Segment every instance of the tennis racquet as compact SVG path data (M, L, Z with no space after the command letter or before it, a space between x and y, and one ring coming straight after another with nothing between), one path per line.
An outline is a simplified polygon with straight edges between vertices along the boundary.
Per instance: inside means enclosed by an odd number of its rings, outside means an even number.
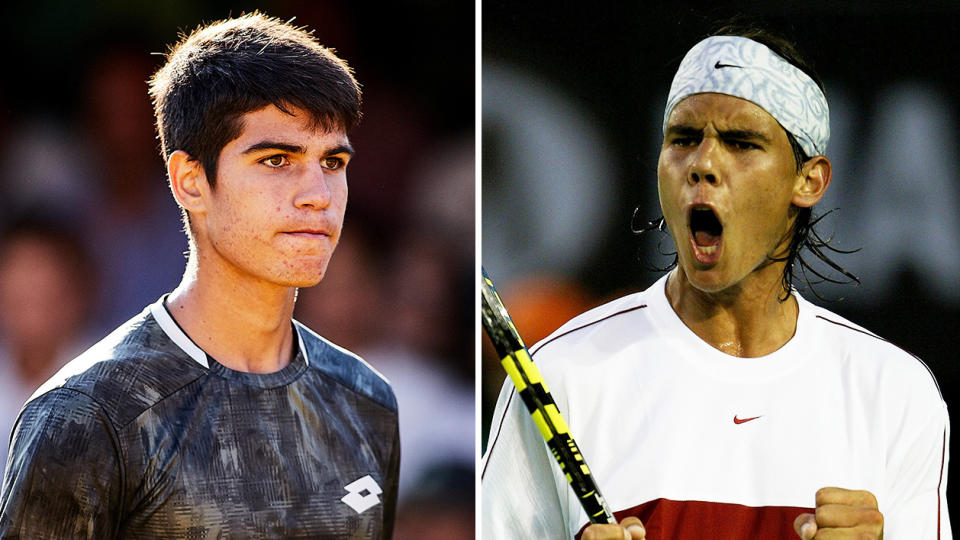
M481 267L482 321L485 329L501 359L501 364L507 372L566 478L592 523L617 523L614 516L600 492L585 461L536 366L533 362L515 326L485 270Z

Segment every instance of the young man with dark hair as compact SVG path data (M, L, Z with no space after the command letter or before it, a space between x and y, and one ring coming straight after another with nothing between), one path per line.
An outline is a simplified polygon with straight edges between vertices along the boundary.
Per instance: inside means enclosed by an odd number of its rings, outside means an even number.
M72 362L38 390L23 408L12 435L12 447L3 485L0 536L113 538L272 537L389 538L393 527L399 457L396 402L389 384L362 360L291 320L297 288L319 283L339 238L347 197L346 168L353 152L347 134L359 119L360 93L349 67L302 29L256 13L199 28L173 48L150 84L171 189L184 214L192 244L182 284Z
M620 525L591 525L509 383L503 387L493 421L483 472L483 531L486 538L670 539L841 538L935 539L951 537L945 494L949 426L946 406L931 374L918 359L871 333L803 299L791 286L802 246L835 267L811 226L811 208L821 200L831 180L831 163L824 154L829 137L828 109L822 87L782 41L760 32L726 32L702 40L687 53L674 78L663 119L663 141L657 170L662 217L677 246L677 267L645 292L629 295L578 316L530 349Z

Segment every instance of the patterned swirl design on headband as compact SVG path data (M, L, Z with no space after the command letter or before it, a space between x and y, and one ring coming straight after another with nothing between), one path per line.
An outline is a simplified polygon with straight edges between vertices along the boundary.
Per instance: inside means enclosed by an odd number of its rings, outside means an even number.
M672 82L663 120L663 130L665 134L669 116L676 104L693 94L706 93L719 93L746 99L761 107L777 120L784 129L792 134L806 154L811 157L824 154L830 137L829 110L824 94L810 77L762 44L747 38L735 36L712 36L698 43L686 54Z

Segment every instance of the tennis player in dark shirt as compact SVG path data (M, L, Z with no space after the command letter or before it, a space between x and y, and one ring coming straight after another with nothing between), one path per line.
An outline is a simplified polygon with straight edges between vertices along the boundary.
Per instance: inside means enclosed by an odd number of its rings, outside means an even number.
M359 119L360 91L348 66L303 30L257 13L200 27L174 47L149 84L172 192L184 212L191 248L182 283L68 365L29 399L16 423L3 484L0 536L55 538L210 538L233 537L390 538L393 526L399 458L396 402L389 384L357 356L330 343L292 319L296 290L320 282L340 235L347 198L346 169L353 153L347 134Z

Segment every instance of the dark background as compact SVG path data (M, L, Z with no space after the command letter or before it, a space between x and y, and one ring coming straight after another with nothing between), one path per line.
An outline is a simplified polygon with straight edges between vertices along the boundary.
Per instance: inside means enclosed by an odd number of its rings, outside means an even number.
M551 4L486 1L483 6L483 78L482 259L521 328L531 328L525 339L529 346L575 313L616 296L646 288L662 274L645 269L666 260L656 254L658 240L638 240L630 231L631 212L639 205L641 218L659 217L656 195L656 162L661 140L660 124L668 88L682 55L728 17L743 16L796 40L825 83L833 133L827 153L834 165L833 186L818 212L841 208L823 221L822 231L836 233L836 246L860 251L834 258L864 281L861 285L823 286L817 289L826 302L801 288L806 297L889 339L921 357L934 372L950 410L960 407L960 373L957 360L960 297L956 240L960 234L956 212L960 199L956 113L960 98L960 6L956 3L806 2L795 6L772 2L599 3L571 11ZM539 97L516 109L521 111L555 100L564 105L552 108L556 118L549 134L490 113L535 92ZM483 437L503 376L484 339L483 389ZM494 92L493 74L509 70L514 90ZM552 231L564 235L552 246L530 249L530 243ZM953 473L949 501L957 508L960 477ZM524 182L541 182L545 187L536 192L525 191ZM573 134L571 145L560 133L568 127ZM593 203L587 194L602 193ZM560 204L550 199L569 196Z

